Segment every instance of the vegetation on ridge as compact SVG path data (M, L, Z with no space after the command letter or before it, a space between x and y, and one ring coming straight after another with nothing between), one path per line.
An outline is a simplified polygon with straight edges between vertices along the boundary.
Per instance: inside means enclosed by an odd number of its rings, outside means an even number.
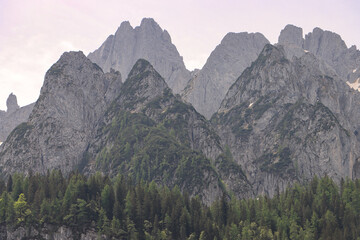
M272 198L262 196L255 199L239 200L233 197L229 199L224 196L216 201L210 206L204 206L198 198L190 198L186 191L183 195L177 186L172 189L141 181L134 185L133 180L119 175L112 180L107 176L98 173L88 177L75 173L71 174L68 178L64 178L60 171L55 170L45 175L35 174L27 177L17 174L10 176L6 184L0 179L0 223L4 226L14 228L21 226L31 226L39 229L46 224L71 227L74 232L81 232L89 228L95 228L99 233L118 239L259 239L321 239L325 240L360 239L360 180L353 181L349 180L341 181L339 188L328 176L320 179L316 177L305 186L296 185L282 193L278 193Z

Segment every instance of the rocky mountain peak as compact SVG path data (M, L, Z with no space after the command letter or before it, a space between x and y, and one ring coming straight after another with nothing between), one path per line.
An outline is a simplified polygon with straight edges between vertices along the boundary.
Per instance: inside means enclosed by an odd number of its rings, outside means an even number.
M19 106L17 102L17 97L12 92L7 99L6 103L7 107L7 113L12 113L19 109Z
M331 57L330 59L335 58L333 57L338 57L341 53L342 52L347 50L347 47L345 43L338 34L329 31L325 31L317 27L312 30L314 31L305 36L304 47L304 49L309 51L315 54L315 55L319 55L323 57Z
M59 66L66 66L70 67L66 69L68 69L73 67L71 64L77 63L77 65L82 61L89 61L89 60L84 54L82 51L71 51L69 52L65 52L61 55L59 59L49 70L51 70L51 68Z
M163 94L164 89L168 88L168 87L165 81L149 62L143 59L139 59L135 64L128 76L122 88L122 93L119 100L122 104L127 106L133 110L143 108L146 103L155 98Z
M194 106L196 110L208 118L210 118L212 114L218 110L219 106L229 88L246 68L250 66L253 61L255 61L265 45L270 42L260 33L251 33L243 32L241 33L228 33L211 54L203 68L195 74L182 94L183 98Z
M153 67L147 60L143 59L139 59L135 64L130 72L128 76L129 79L132 79L139 74L145 73L147 72L156 73L156 71ZM140 78L139 80L141 80Z
M289 24L290 25L286 25L284 29L282 30L278 39L278 43L281 44L292 44L296 46L301 47L303 46L304 39L303 38L303 32L302 28Z
M329 31L325 31L319 28L315 28L313 31L305 36L304 49L314 54L318 58L323 60L336 71L337 75L341 77L345 81L352 83L356 82L360 77L360 72L353 71L359 67L360 57L360 52L353 47L348 49L345 43L338 34Z
M90 61L83 53L82 51L69 51L71 52L66 52L62 54L58 61L54 64L51 67L47 72L45 78L45 87L47 84L60 83L58 82L46 82L47 76L59 77L58 76L73 74L85 71L84 66L89 67L101 72L102 72L102 69L98 66Z
M110 35L106 41L104 42L109 42L113 41L113 38L121 38L121 36L130 34L131 35L133 31L134 30L129 21L125 21L123 22L122 22L115 33L115 35Z
M101 68L92 62L81 52L68 52L63 54L57 62L47 71L42 89L28 121L16 127L1 147L6 153L1 156L0 166L3 170L3 175L17 171L27 172L30 168L37 172L44 173L48 169L61 169L65 174L77 167L82 158L82 154L94 133L94 128L106 109L119 93L121 82L120 74L113 71L108 74L104 74ZM15 164L8 164L12 160ZM15 163L13 160L16 155Z
M55 97L50 93L58 93L62 90L67 88L71 88L75 90L76 86L77 87L83 88L83 92L91 89L86 89L90 84L94 84L89 80L95 77L95 78L99 78L100 75L104 75L102 69L97 65L91 62L81 51L76 52L74 51L63 53L59 60L47 71L43 87L41 89L40 95L45 95L51 98ZM43 101L44 104L48 104L49 102ZM103 83L93 83L100 85ZM106 87L107 83L102 87L102 88ZM40 100L44 100L41 97ZM102 89L103 91L106 89Z
M123 30L130 29L132 30L133 29L129 21L124 21L119 25L121 26L117 29Z
M186 69L182 58L179 54L176 48L172 43L169 33L161 28L152 18L144 18L139 26L132 28L129 22L122 23L114 36L109 36L100 48L89 54L88 56L93 62L97 64L107 73L111 68L118 70L125 79L138 59L145 59L151 63L154 67L164 78L168 85L175 92L180 92L185 86L191 77L190 72Z
M298 58L302 57L305 53L309 52L315 55L315 57L324 62L335 71L338 76L350 85L356 83L360 78L360 71L355 71L359 67L360 57L360 51L357 50L355 46L348 48L345 43L338 34L330 31L325 31L318 27L314 28L313 31L305 35L305 40L302 36L302 29L292 25L287 25L280 33L278 44L283 46L286 53L286 57L292 61L294 56Z
M143 19L142 20L140 26L135 28L137 30L141 33L146 35L146 38L151 38L149 39L156 37L160 37L162 41L172 44L171 42L171 38L169 34L165 29L163 30L155 20L151 18L145 18Z
M276 63L280 62L284 62L288 61L286 58L285 50L284 49L281 45L279 46L275 46L271 44L266 44L263 49L259 55L258 59L256 61L257 63L261 63L263 66L267 66L269 62L273 62Z
M157 31L161 31L162 33L162 30L160 26L158 25L153 18L143 18L140 25L140 28L147 29L151 29Z
M230 32L226 34L222 40L220 45L234 45L243 43L248 42L250 42L255 46L260 44L262 49L263 46L262 44L266 38L265 38L263 34L259 33L254 33L242 32L238 33ZM269 42L267 41L265 41L265 42Z

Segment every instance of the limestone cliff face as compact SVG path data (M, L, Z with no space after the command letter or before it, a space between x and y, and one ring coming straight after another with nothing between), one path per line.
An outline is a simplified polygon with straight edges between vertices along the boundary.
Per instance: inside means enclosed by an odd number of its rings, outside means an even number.
M356 84L351 86L358 90L360 78L360 51L356 49L356 45L349 48L348 49L345 43L338 34L329 31L325 31L319 28L316 28L311 32L305 35L305 40L302 35L302 29L292 25L288 25L281 31L278 43L285 46L285 50L292 56L300 56L308 52L313 53L318 59L323 61L333 68L337 75L345 81L351 84L356 82ZM291 60L291 57L287 57Z
M247 68L228 92L218 112L212 119L217 128L223 143L229 146L236 162L242 166L256 193L274 194L278 187L281 191L286 185L296 181L306 181L317 175L322 175L326 174L338 181L343 177L357 177L359 173L359 145L358 128L360 121L358 108L360 101L359 93L352 90L336 75L330 71L313 55L308 53L299 58L295 58L291 61L287 60L284 48L267 45L252 66Z
M346 81L352 83L357 80L360 76L360 51L354 46L348 49L345 43L338 34L328 31L324 31L319 28L315 28L312 33L306 34L304 44L304 49L314 53L317 57L322 59L328 63L332 67L336 70L337 74L341 77Z
M186 69L182 58L179 54L176 48L172 43L169 33L165 30L162 30L158 24L152 19L148 18L144 18L140 26L133 28L129 22L123 22L114 35L109 36L100 48L89 54L89 59L100 66L106 73L112 68L119 71L126 78L135 63L138 59L145 59L150 62L165 80L171 89L176 93L180 92L183 89L190 78L190 73Z
M195 73L193 77L182 94L183 98L194 106L196 110L208 118L210 118L212 114L218 110L219 106L230 86L233 84L243 71L246 68L253 62L266 44L270 42L260 33L244 33L228 33L211 54L203 68L199 72Z
M90 138L92 138L94 126L102 115L108 105L117 95L121 85L121 78L118 72L112 72L108 74L104 74L101 68L86 58L82 52L71 52L63 54L59 60L48 71L39 97L27 122L20 125L14 129L0 149L0 163L2 176L17 171L26 172L31 169L36 172L45 173L47 169L60 169L65 173L75 169L79 162Z
M146 60L138 60L121 89L121 93L107 110L102 122L98 125L96 137L89 145L84 162L84 173L92 173L102 171L112 175L119 173L131 176L136 179L143 179L171 187L178 185L181 190L185 190L192 195L199 195L205 203L209 204L220 197L226 189L220 183L220 179L227 183L234 179L237 183L235 188L229 183L231 190L235 190L238 197L252 196L252 190L245 177L241 171L236 171L240 166L235 167L233 171L228 169L232 163L230 158L224 155L220 140L208 121L202 116L190 105L183 103L179 98L174 96L172 92L163 79Z
M0 142L4 142L5 141L7 137L14 128L20 124L27 121L30 114L33 108L34 104L34 103L20 108L18 104L17 103L17 99L15 95L11 93L8 98L6 104L7 102L7 111L0 111Z

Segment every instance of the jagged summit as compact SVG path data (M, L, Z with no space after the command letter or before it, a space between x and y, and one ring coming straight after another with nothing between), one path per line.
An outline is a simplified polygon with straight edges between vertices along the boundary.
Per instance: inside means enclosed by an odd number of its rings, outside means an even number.
M287 24L283 30L282 29L278 39L278 43L281 44L292 44L299 47L303 47L304 40L303 37L303 32L302 28L289 24L288 25Z
M6 103L7 107L7 113L12 113L19 109L20 108L17 102L17 97L12 92L7 99Z
M273 91L273 87L279 87L286 84L283 79L276 77L277 73L273 70L275 65L280 65L280 68L278 69L279 73L284 71L283 65L288 65L289 61L286 57L284 50L281 46L275 46L270 44L266 44L256 60L246 69L229 89L220 106L218 112L225 112L229 109L239 104L243 101L248 101L253 102L266 91ZM270 77L261 77L253 78L259 72L265 73L270 75L274 75ZM263 82L265 80L268 84L266 88ZM261 86L261 90L258 88Z
M154 29L158 31L161 31L162 33L162 30L158 23L152 18L143 18L139 27L138 28L150 29Z
M186 69L182 58L179 54L175 46L171 43L171 39L169 34L166 30L162 30L160 26L151 18L144 18L139 26L133 28L129 22L123 22L117 30L115 34L108 37L101 47L88 55L89 59L100 66L106 73L112 68L119 71L125 79L138 59L145 59L150 62L165 80L169 86L175 92L180 92L185 86L191 77L190 72Z
M122 88L122 93L119 100L122 104L127 101L127 106L132 109L138 109L143 108L144 105L152 99L163 94L164 89L168 88L168 86L164 80L160 75L153 67L149 62L143 59L139 59L135 64L128 76L128 78L125 82ZM169 89L170 93L172 91Z
M153 67L147 60L143 59L139 59L135 64L130 72L128 76L128 79L132 79L139 74L152 73L160 76ZM141 80L140 78L139 80Z
M211 54L203 68L198 72L194 76L188 84L182 95L185 100L190 103L202 114L208 118L219 108L220 104L229 88L233 84L243 71L246 68L256 59L263 48L269 42L261 33L249 33L243 32L241 33L228 33Z
M360 57L360 51L357 50L355 46L348 48L345 43L338 34L330 31L323 30L318 27L314 28L313 31L305 35L303 39L302 29L292 25L287 25L280 33L278 44L283 45L285 49L288 59L292 60L293 56L300 57L307 52L314 54L319 59L323 61L331 67L342 79L350 84L357 82L360 78L360 71L355 70L359 67Z
M306 34L304 44L304 49L309 51L313 53L318 56L320 56L323 58L328 58L332 60L335 58L340 56L342 52L346 51L347 47L345 43L338 34L330 31L325 31L317 27L310 33Z
M280 46L278 46L278 47L271 44L266 44L263 49L259 55L259 58L256 60L261 62L263 59L263 57L265 57L269 60L279 60L284 58L285 56L285 54L283 48Z
M120 25L117 31L126 30L126 29L130 29L132 30L133 28L130 23L129 21L123 21ZM113 36L112 34L111 36Z

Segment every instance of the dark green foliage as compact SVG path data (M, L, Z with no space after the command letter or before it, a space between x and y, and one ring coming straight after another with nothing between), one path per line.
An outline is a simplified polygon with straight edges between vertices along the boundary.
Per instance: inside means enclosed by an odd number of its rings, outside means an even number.
M185 129L187 124L186 120L182 116L181 111L187 113L189 106L175 99L175 104L165 112L163 114L164 119L161 123L157 124L143 113L133 113L119 110L110 123L102 129L102 134L108 134L107 141L111 143L100 148L96 161L97 168L106 172L120 173L126 175L131 175L136 182L143 180L150 181L155 180L159 182L168 184L170 186L178 185L191 191L196 187L205 186L202 177L205 171L216 176L215 170L211 166L210 160L205 157L202 153L192 150L189 145L188 134L186 131L178 131L178 128ZM169 114L176 114L174 118L168 118ZM174 132L178 132L177 136Z
M4 188L0 198L0 224L15 227L22 225L30 225L40 229L43 224L52 224L56 226L67 226L79 232L91 226L97 226L97 231L115 239L275 239L334 239L338 240L357 239L360 235L360 181L342 180L339 188L328 176L320 179L316 177L306 186L295 185L282 193L278 193L272 198L261 196L255 199L239 200L234 198L230 199L225 195L213 203L210 207L204 206L198 198L189 198L187 193L182 194L177 186L172 189L157 186L154 182L148 183L140 182L134 186L133 181L119 175L110 182L109 177L98 174L94 175L87 178L78 174L72 174L66 179L62 178L60 171L54 171L44 176L36 174L25 178L22 174L16 176L22 184L23 192L14 200L12 196L14 192L7 192ZM50 190L49 194L41 194L39 190L43 189L47 184ZM32 200L27 196L29 191L36 193ZM36 201L41 201L41 210L37 211ZM59 185L52 180L59 179Z

